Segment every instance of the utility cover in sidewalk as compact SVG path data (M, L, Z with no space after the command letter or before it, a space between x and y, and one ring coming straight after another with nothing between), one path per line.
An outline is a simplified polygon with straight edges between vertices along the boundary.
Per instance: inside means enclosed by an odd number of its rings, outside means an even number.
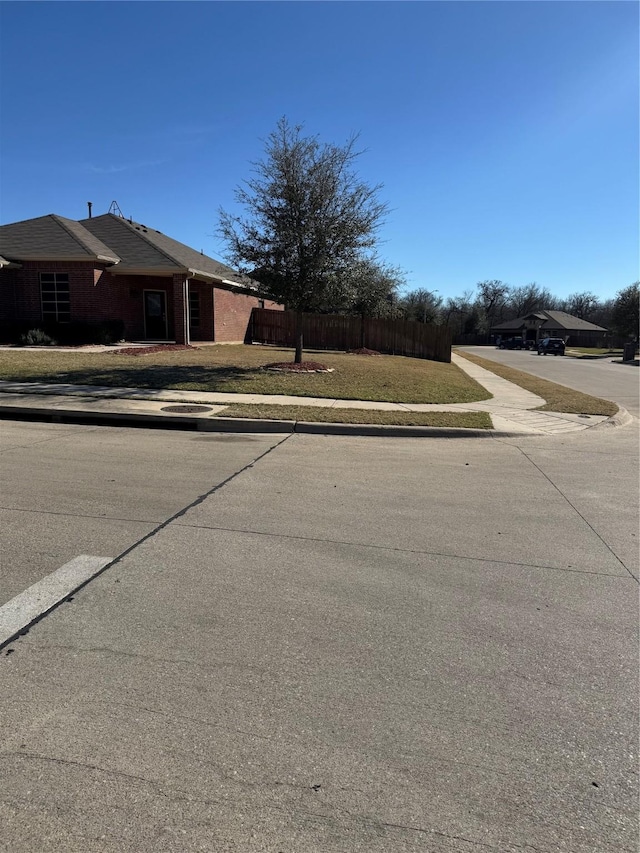
M161 411L182 414L194 414L210 412L213 411L211 407L200 405L175 405L171 406L162 407Z

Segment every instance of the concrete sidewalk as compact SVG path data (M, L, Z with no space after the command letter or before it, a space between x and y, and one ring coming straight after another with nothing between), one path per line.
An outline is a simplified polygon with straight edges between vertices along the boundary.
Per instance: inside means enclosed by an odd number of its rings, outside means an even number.
M34 383L0 382L0 416L44 418L62 421L72 419L105 423L111 421L124 424L135 421L150 426L164 420L167 427L204 429L214 431L306 431L340 433L417 435L486 434L550 435L581 431L606 421L620 422L620 414L613 419L602 416L536 411L544 399L453 353L451 361L491 393L491 399L470 403L446 404L412 404L273 395L105 387L101 386ZM226 407L235 403L283 405L407 412L447 411L452 412L488 412L493 420L494 430L472 430L376 425L333 424L308 424L308 429L302 430L300 422L220 418ZM166 412L167 403L185 406L203 405L208 409L200 412Z

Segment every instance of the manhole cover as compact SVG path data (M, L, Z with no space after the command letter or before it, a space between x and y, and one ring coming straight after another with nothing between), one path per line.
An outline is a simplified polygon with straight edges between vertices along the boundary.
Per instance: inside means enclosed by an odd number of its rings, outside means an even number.
M161 411L182 414L195 414L213 411L211 407L200 405L174 405L172 406L167 406L162 408Z

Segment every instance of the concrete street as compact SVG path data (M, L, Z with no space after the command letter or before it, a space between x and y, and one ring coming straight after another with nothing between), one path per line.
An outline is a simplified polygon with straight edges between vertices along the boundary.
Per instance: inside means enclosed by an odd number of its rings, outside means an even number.
M638 423L565 435L512 438L357 438L304 435L227 435L1 422L2 552L0 603L81 553L121 559L0 653L0 850L21 851L256 851L296 853L339 851L632 852L638 846ZM543 370L573 370L569 360L536 358ZM632 368L611 368L638 377Z
M538 356L537 351L501 350L491 347L463 347L462 349L482 357L490 359L592 395L617 402L636 417L640 417L639 395L640 389L640 372L636 366L617 363L620 358L589 359L549 356Z

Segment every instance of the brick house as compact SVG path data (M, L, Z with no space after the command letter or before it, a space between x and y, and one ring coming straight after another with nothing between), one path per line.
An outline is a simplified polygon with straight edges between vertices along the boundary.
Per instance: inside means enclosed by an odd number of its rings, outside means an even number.
M96 323L118 320L124 324L124 337L128 340L170 341L183 344L193 341L244 342L253 307L283 308L261 297L258 283L242 276L223 264L163 234L153 228L110 213L101 216L75 221L54 214L0 226L0 322L1 326L75 322Z

